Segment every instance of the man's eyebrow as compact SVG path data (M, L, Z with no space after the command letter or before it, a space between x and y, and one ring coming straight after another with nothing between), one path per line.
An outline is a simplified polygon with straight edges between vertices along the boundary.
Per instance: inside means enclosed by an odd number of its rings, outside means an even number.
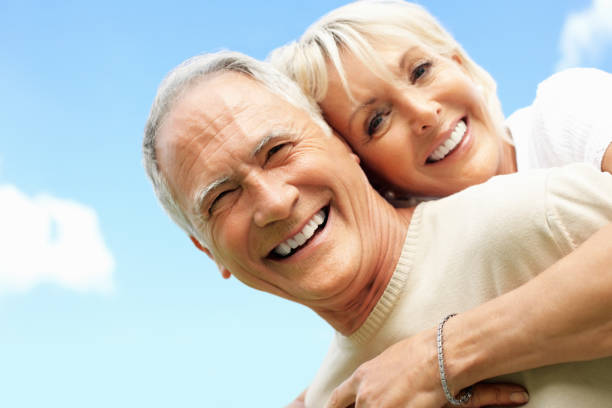
M205 209L205 205L207 202L209 195L217 188L221 185L229 181L230 177L226 176L218 179L209 184L195 193L194 202L194 208L196 214L202 214Z
M210 194L217 188L230 180L230 176L225 176L216 180L199 190L194 195L194 209L197 214L202 214L205 210L205 205L208 201ZM263 149L270 143L281 138L288 138L294 140L296 136L286 131L272 131L262 138L252 151L251 158L253 158L260 154Z
M253 150L251 154L251 158L258 156L265 147L272 142L282 138L287 138L291 140L295 140L295 136L293 133L286 131L275 131L270 132L260 140Z

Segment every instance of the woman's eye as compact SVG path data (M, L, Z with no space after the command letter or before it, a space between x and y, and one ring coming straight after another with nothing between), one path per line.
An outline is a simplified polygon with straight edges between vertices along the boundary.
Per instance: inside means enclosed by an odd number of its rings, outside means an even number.
M411 74L410 78L411 82L415 82L424 75L425 75L431 66L431 62L426 62L418 65L414 68Z
M385 108L384 110L376 111L374 115L366 123L366 128L365 130L369 138L373 137L384 129L387 123L388 117L390 113L390 108Z
M379 129L382 123L383 119L384 119L382 113L378 113L369 121L367 129L367 133L369 136L373 136Z

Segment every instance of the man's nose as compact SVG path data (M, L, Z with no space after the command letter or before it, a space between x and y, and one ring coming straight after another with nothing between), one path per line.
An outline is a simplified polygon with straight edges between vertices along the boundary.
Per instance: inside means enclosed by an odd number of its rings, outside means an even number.
M297 201L299 194L297 187L286 182L282 176L271 174L266 174L262 172L251 177L251 197L254 210L254 222L258 227L262 227L279 220L285 219L289 217Z
M400 102L400 106L406 117L412 133L417 136L421 136L426 134L439 126L440 115L442 109L440 104L436 101L430 98L429 96L419 92L407 92L403 94Z

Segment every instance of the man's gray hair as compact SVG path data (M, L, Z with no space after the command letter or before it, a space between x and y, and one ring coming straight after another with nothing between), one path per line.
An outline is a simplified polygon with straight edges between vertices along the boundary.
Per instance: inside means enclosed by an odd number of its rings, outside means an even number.
M294 82L267 62L263 62L237 52L221 51L216 53L204 54L192 57L182 63L168 73L159 86L145 126L143 142L143 161L146 172L153 185L155 193L159 201L172 220L184 230L187 234L196 238L205 245L196 225L192 222L177 201L172 188L163 172L159 167L156 151L158 132L163 121L179 99L185 92L215 74L226 72L236 72L247 76L260 83L273 93L283 98L294 106L307 112L312 118L326 133L331 134L331 130L322 117L317 104L306 96Z

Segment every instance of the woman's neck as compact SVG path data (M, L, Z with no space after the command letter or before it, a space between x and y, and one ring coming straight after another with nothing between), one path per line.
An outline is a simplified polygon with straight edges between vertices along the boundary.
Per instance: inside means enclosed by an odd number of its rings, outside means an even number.
M509 130L507 130L507 134L510 141L502 140L500 148L500 161L497 173L496 175L509 174L517 172L516 150L513 144L511 143L512 137Z

